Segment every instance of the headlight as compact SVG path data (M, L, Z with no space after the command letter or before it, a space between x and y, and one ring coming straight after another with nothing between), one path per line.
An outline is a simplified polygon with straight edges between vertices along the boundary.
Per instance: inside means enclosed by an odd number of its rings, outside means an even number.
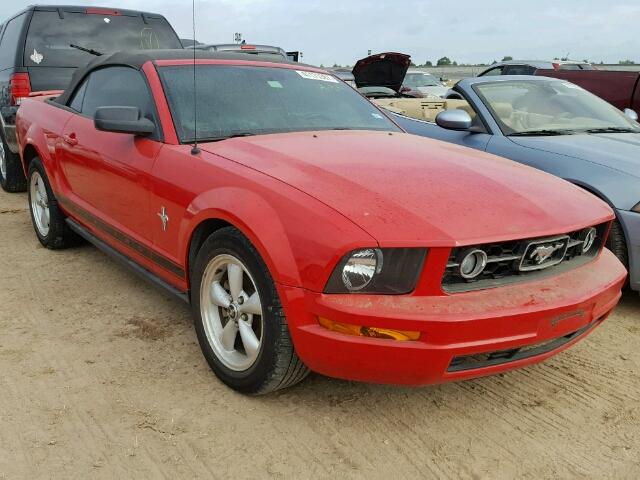
M638 203L634 208L633 206L632 211L638 213L640 213L640 203Z
M424 263L426 249L408 248L380 249L374 248L368 248L351 252L341 259L332 274L325 288L325 293L405 294L414 290Z

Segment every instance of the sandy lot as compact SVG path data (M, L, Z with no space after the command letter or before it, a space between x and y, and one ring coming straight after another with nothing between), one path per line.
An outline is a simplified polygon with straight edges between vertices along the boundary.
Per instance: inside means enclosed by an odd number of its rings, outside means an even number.
M218 382L200 355L187 306L145 284L90 245L62 252L47 251L37 243L26 209L25 194L0 194L0 450L0 479L27 478L372 478L640 478L640 296L628 294L615 314L587 340L544 364L497 377L435 387L411 389L351 383L313 375L297 387L268 397L248 398L234 393Z

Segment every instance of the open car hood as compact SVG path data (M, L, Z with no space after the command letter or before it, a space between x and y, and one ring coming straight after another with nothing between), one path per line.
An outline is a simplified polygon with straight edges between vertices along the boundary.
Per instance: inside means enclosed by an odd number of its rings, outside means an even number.
M409 67L411 57L405 54L389 52L373 55L362 59L357 62L352 71L357 87L381 86L390 88L395 91L399 92Z

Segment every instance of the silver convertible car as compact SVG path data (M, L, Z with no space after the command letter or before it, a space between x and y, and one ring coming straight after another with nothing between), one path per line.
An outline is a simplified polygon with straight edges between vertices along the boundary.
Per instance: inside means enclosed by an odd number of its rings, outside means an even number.
M623 113L604 101L579 87L565 81L542 77L520 76L503 76L465 79L459 82L450 94L453 98L444 99L438 102L426 101L419 111L403 110L402 105L395 105L393 117L407 132L471 147L508 158L535 167L563 178L591 192L611 205L617 214L607 246L627 265L630 272L630 287L640 292L640 126L633 111Z

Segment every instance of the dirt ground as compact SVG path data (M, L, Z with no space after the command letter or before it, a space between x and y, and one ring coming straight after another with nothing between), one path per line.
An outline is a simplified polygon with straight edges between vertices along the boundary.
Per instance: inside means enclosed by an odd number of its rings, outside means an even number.
M37 243L26 208L26 194L0 194L0 471L0 479L45 478L480 478L640 478L640 296L628 294L615 314L588 339L544 364L500 376L444 386L410 389L345 382L313 375L295 388L266 397L248 398L232 392L216 380L200 354L187 306L146 284L91 246L60 252L47 251Z

